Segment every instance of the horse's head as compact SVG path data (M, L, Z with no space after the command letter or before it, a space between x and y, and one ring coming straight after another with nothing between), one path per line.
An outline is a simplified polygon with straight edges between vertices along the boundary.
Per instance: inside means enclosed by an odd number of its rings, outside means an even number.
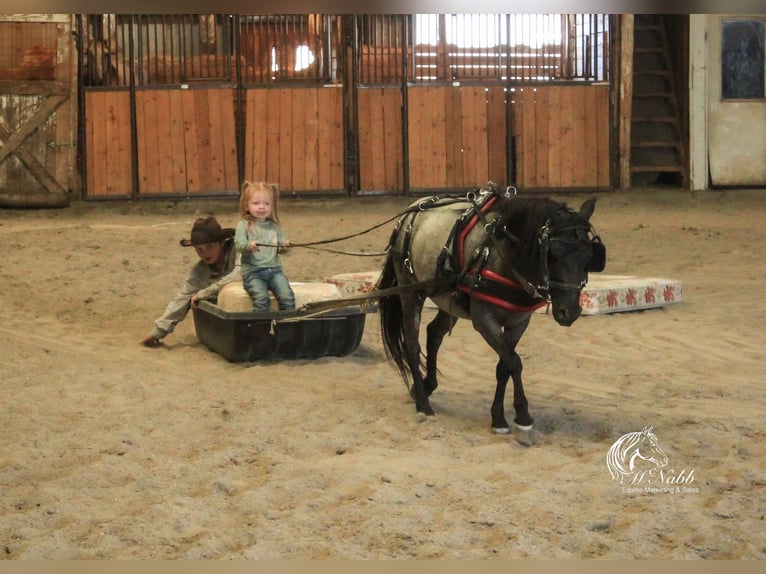
M606 255L605 247L598 237L593 234L593 229L589 221L595 208L596 198L591 198L583 203L578 212L563 205L552 213L547 223L540 231L540 238L546 269L545 277L551 302L554 319L561 325L569 326L581 315L580 292L587 282L588 272L598 272L604 270Z
M104 39L90 38L86 46L83 73L83 78L91 85L115 85L119 84L118 58L120 54L120 50L114 38Z
M658 440L652 431L652 427L645 427L640 434L640 440L637 446L636 451L639 458L653 463L659 468L666 466L668 462L668 458L659 445Z

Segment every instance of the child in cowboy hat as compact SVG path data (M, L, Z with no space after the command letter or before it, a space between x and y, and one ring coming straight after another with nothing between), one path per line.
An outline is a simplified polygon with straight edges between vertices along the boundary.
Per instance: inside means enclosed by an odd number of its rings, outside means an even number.
M141 343L148 347L159 347L162 343L162 339L173 331L176 325L186 317L191 306L195 306L201 299L215 299L223 286L233 281L241 281L240 262L241 256L233 246L234 229L229 228L223 229L213 215L195 220L189 239L180 239L180 245L186 247L193 246L200 259L191 270L186 282L181 289L170 301L161 317L156 320L154 329Z

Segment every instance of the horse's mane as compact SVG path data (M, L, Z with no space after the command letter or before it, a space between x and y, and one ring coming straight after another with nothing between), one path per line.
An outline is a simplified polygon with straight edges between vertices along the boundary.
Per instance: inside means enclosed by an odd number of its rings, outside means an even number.
M567 208L566 204L544 197L519 198L514 196L510 198L501 198L497 205L497 210L503 216L507 230L519 240L519 247L515 251L513 263L521 268L528 262L533 263L539 261L540 245L538 239L540 229L549 219L553 218L557 211Z
M504 217L507 225L521 241L536 239L537 233L540 228L556 210L565 205L546 197L539 197L523 198L513 197L511 198L503 198L498 205L498 209Z
M613 479L619 478L619 476L632 473L626 464L627 454L632 451L641 440L642 432L634 432L624 435L614 443L607 453L607 463L608 469Z
M643 440L647 438L656 443L657 439L653 432L653 427L644 427L641 431L628 433L624 435L611 446L607 454L606 460L609 471L613 479L633 474L635 470L631 468L630 458L632 453L636 453Z

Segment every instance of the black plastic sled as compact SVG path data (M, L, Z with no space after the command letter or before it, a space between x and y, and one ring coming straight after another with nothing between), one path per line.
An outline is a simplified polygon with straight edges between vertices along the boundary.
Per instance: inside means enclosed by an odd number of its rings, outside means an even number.
M305 309L292 311L242 312L225 311L212 302L202 300L193 310L197 338L211 350L232 362L251 362L273 359L313 359L325 356L345 356L354 352L360 344L365 326L366 314L362 307L357 305L341 307L317 312Z

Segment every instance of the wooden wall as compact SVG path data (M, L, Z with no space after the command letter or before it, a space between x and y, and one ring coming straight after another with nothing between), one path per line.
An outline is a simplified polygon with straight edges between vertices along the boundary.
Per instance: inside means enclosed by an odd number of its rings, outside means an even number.
M91 197L130 197L132 193L132 158L130 114L130 100L128 91L100 91L85 93L85 122L86 196Z
M506 148L505 95L502 87L460 86L442 87L414 87L409 89L408 130L410 189L417 190L460 188L480 186L490 181L506 182Z
M360 188L364 191L400 191L404 188L402 106L402 91L398 88L359 88L358 93L358 130L360 171Z
M559 86L548 85L520 88L514 94L514 130L518 187L535 188L607 188L610 184L609 85Z
M514 90L511 105L517 187L534 189L585 188L608 188L610 184L609 85L575 85L525 87ZM409 89L409 150L410 186L413 190L479 186L489 181L507 184L506 99L503 87L465 87L413 88Z
M343 163L343 91L341 86L328 87L248 89L246 99L244 179L277 182L282 191L344 192Z
M409 190L416 192L462 189L480 186L489 181L507 185L508 153L506 91L501 87L463 86L411 87L408 91L407 143L409 156L403 157L402 92L399 88L360 88L358 92L358 157L360 190L398 193L405 188L404 167L409 166ZM236 138L235 89L144 89L136 91L137 180L139 195L236 193L239 187ZM254 88L246 91L244 105L244 179L278 182L283 192L344 193L343 94L341 87L297 88ZM531 189L608 188L610 184L609 117L609 85L548 85L515 89L511 104L517 187ZM87 192L88 197L129 197L133 191L129 91L100 91L86 92Z
M196 195L237 191L239 186L236 152L234 101L234 89L150 89L136 91L136 139L137 193L141 195ZM131 137L130 93L126 90L87 91L85 95L86 183L86 197L130 197L133 193L134 152Z
M203 194L238 190L234 103L235 89L204 89L136 90L136 106L138 177L140 194L170 194L174 193Z

